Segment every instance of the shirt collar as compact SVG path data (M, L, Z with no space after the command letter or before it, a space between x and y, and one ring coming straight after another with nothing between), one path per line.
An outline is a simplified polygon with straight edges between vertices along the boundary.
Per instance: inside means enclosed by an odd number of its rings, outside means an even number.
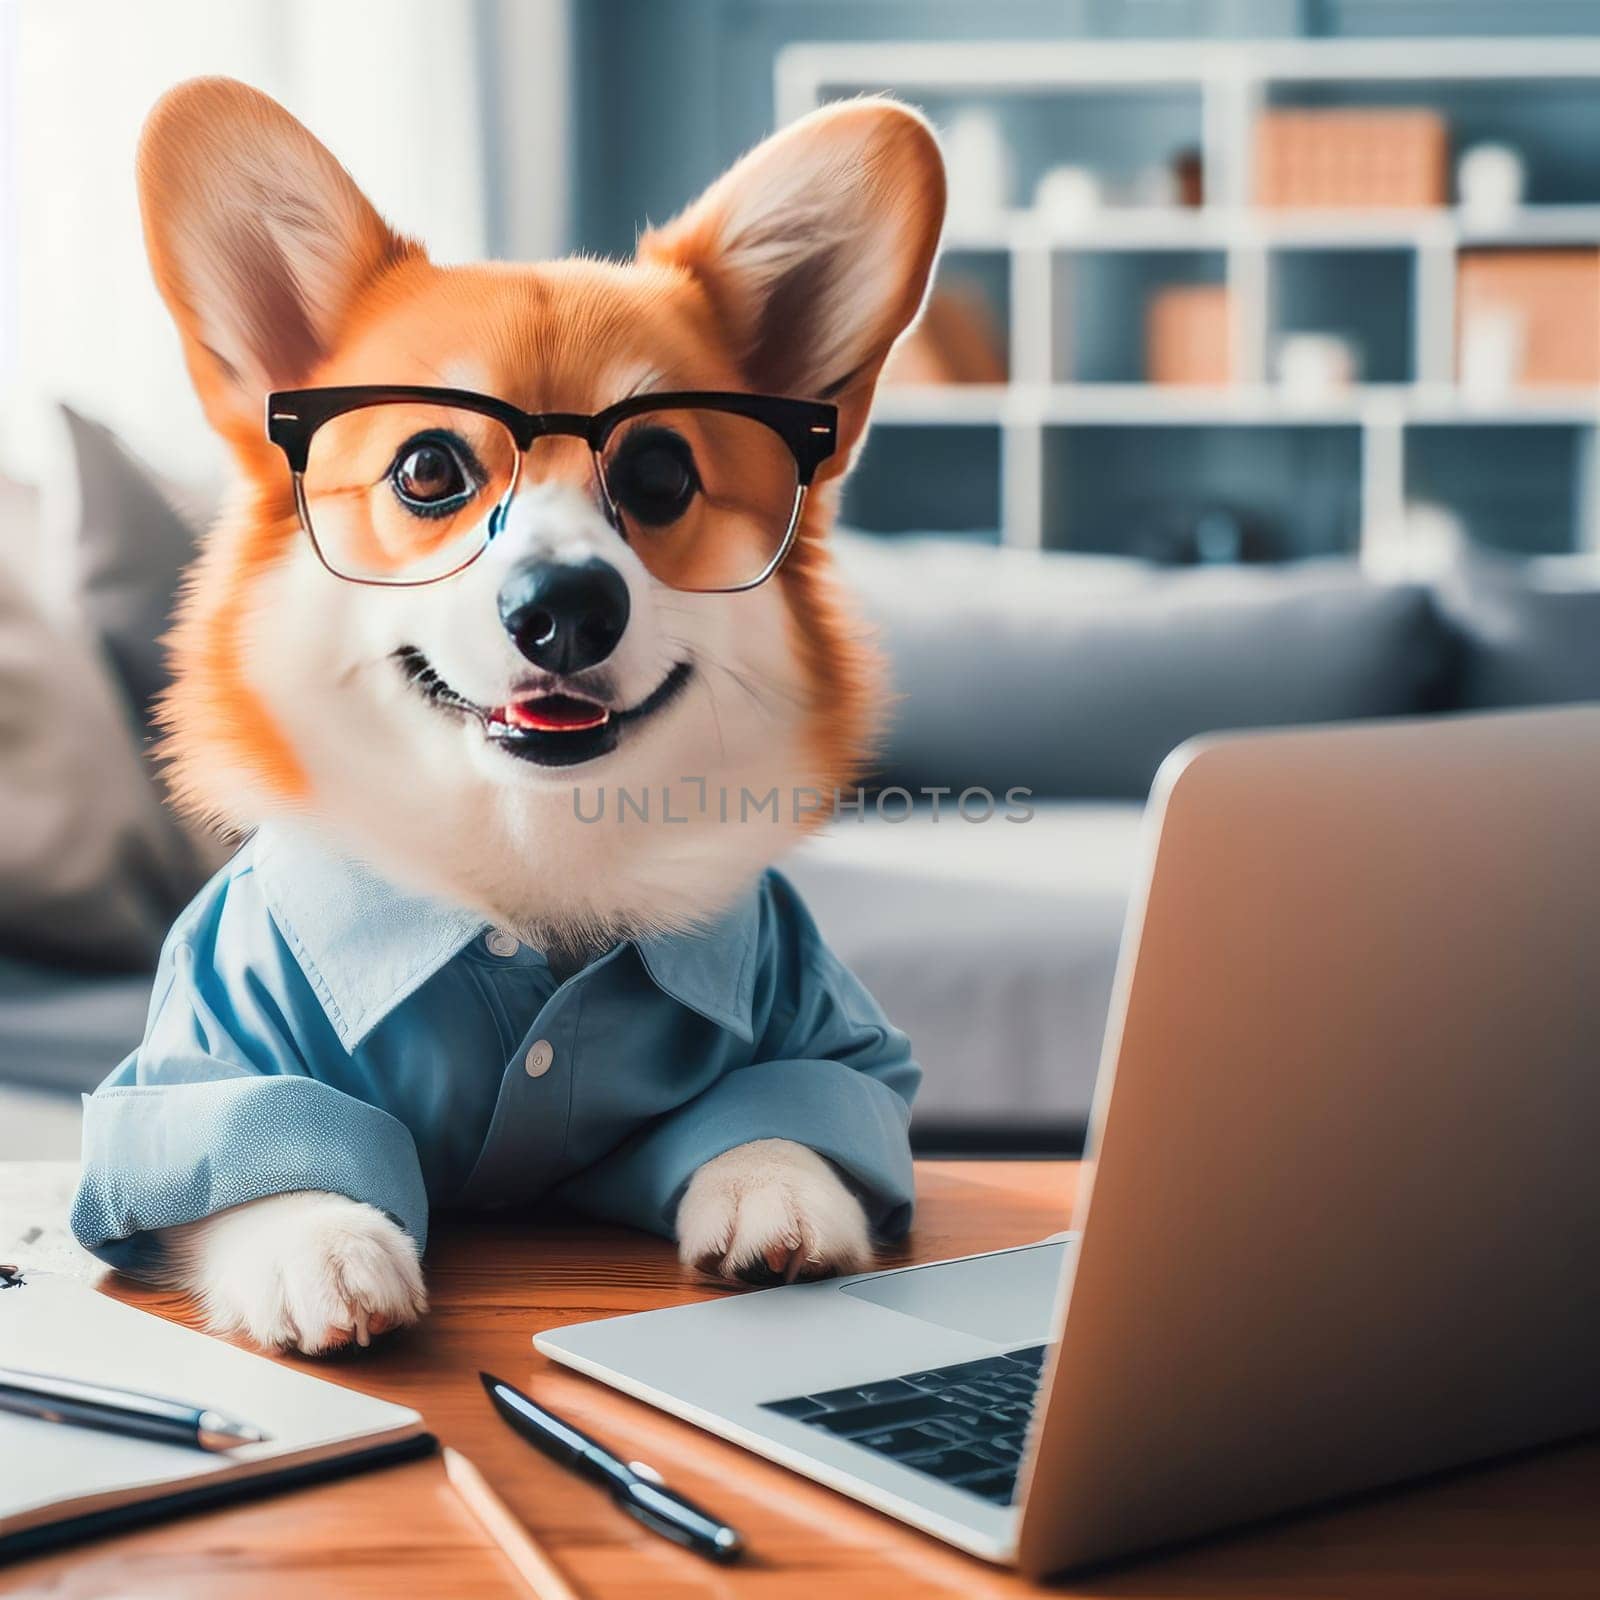
M303 970L345 1049L353 1053L375 1028L424 983L492 926L480 913L401 888L357 860L340 855L305 830L282 826L263 826L252 839L253 868L272 918ZM753 1039L752 1010L760 922L759 895L752 891L706 929L639 939L635 944L646 972L665 994L748 1042Z
M753 1042L753 1000L760 929L759 893L750 890L716 922L703 929L642 939L635 943L643 963L656 985L669 996L748 1043Z

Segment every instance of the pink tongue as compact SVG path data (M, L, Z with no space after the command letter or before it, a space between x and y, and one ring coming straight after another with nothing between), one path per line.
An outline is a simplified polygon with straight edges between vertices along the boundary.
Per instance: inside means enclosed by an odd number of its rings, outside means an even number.
M563 695L547 695L512 703L505 708L505 720L512 726L534 731L557 732L580 731L600 726L609 720L610 710L589 700Z

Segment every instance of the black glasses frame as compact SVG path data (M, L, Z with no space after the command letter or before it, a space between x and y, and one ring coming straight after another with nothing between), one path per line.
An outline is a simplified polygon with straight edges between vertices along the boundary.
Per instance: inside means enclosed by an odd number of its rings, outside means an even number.
M446 387L358 385L280 391L267 395L266 436L283 451L292 473L299 519L323 566L345 581L388 587L412 587L445 580L475 561L494 536L498 519L490 516L483 544L451 571L424 579L377 579L353 577L330 564L317 538L306 501L303 481L313 437L324 423L350 412L390 403L420 402L442 405L487 416L505 426L519 449L519 467L501 503L515 491L522 456L542 437L576 437L588 444L609 512L621 526L606 485L602 453L617 428L635 416L672 409L712 410L750 418L775 432L789 448L796 464L797 493L789 524L779 550L759 576L748 582L709 592L742 592L765 582L782 563L793 544L805 497L819 468L837 452L838 408L830 403L775 396L723 391L680 391L634 395L592 414L562 412L530 413L496 397Z

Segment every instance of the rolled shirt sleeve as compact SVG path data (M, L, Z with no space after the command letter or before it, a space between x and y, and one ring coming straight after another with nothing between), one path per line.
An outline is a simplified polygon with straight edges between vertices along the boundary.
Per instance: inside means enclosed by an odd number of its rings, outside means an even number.
M897 1239L909 1228L914 1208L914 1178L908 1132L911 1104L922 1075L905 1034L892 1027L871 994L828 949L804 905L781 877L770 874L759 953L756 1051L752 1063L727 1072L692 1100L656 1120L563 1187L563 1198L593 1214L672 1235L678 1201L696 1169L719 1154L755 1139L782 1138L806 1146L834 1163L860 1198L874 1232L881 1240Z
M259 1198L306 1188L340 1193L385 1210L423 1247L429 1211L416 1148L407 1126L384 1110L311 1075L308 1064L328 1024L307 980L249 888L224 870L175 927L161 958L145 1040L84 1104L83 1171L71 1222L79 1242L109 1264L136 1275L152 1273L158 1261L153 1232Z

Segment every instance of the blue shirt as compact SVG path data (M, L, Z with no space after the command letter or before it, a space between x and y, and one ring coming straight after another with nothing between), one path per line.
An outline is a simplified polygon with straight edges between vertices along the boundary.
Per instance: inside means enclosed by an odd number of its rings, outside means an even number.
M559 983L543 956L466 911L404 891L296 831L263 827L178 918L162 952L144 1041L85 1102L84 1170L71 1221L79 1241L106 1261L135 1273L149 1262L148 1233L254 1199L303 1188L337 1192L381 1208L424 1245L430 1205L495 1208L551 1194L594 1215L670 1234L680 1195L698 1165L743 1142L776 1136L800 1142L833 1161L860 1195L876 1232L893 1237L909 1226L914 1192L906 1126L921 1071L870 995L828 950L795 890L773 871L707 931L624 942Z

